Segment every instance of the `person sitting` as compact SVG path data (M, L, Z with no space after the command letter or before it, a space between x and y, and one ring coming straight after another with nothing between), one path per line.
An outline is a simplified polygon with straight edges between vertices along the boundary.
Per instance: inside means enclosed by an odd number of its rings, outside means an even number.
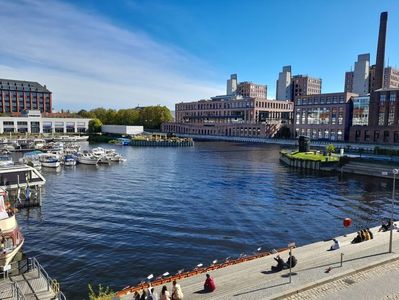
M165 284L162 288L160 300L170 300L170 295L166 285Z
M140 300L140 293L137 291L135 291L133 296L133 300Z
M379 231L385 232L389 230L390 230L390 229L392 225L392 224L391 220L387 220L389 221L383 221L381 226L379 230L377 231L381 232Z
M277 266L273 266L272 265L271 270L275 272L283 270L284 266L285 268L285 263L283 259L278 255L278 256L273 259L276 261L277 261Z
M364 239L362 240L365 241L370 240L370 236L367 230L365 229L361 230L361 231L363 234Z
M353 239L351 243L353 244L362 242L362 238L360 232L357 232L357 236Z
M289 268L291 265L291 268L294 268L296 266L297 262L297 260L295 256L291 255L290 255L286 263L286 267Z
M340 243L337 239L333 239L333 244L330 248L331 251L340 249Z
M174 280L173 283L172 296L172 300L182 300L184 298L184 294L183 294L181 286Z
M373 239L373 234L369 228L366 228L367 231L370 237L370 239Z
M207 292L212 292L214 291L216 287L215 282L213 277L212 277L208 274L206 274L206 280L204 284L204 290Z

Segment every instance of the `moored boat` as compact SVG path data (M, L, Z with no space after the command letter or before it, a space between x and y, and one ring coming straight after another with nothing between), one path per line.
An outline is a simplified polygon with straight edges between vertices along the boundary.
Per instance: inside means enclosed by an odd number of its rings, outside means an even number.
M77 161L76 157L72 155L65 155L63 160L64 166L75 166Z
M13 211L11 207L6 207L4 201L5 191L1 189L0 194L0 267L4 268L4 267L8 265L21 248L24 242L24 238L19 228Z
M10 155L8 155L2 154L4 155L0 155L0 167L5 167L14 165L14 163Z
M60 166L60 159L59 155L51 153L44 153L39 155L39 160L41 164L43 167L56 168Z
M91 165L95 165L99 162L99 158L95 156L90 153L86 152L82 153L80 153L77 160L78 160L79 163L84 164Z

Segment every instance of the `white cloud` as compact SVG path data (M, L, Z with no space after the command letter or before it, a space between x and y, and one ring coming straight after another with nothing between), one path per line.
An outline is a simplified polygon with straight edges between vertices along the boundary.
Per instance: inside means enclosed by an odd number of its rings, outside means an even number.
M54 106L58 108L68 108L75 109L102 106L115 108L161 104L173 108L176 102L205 98L223 92L223 86L212 83L209 78L216 77L212 69L203 62L178 48L156 42L143 32L124 29L113 25L109 20L81 11L74 7L58 1L0 1L0 24L2 40L0 44L0 78L7 78L37 81L46 85L53 92Z

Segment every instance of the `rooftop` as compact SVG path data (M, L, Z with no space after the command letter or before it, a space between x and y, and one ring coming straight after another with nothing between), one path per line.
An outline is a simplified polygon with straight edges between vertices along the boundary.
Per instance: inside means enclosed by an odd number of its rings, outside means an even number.
M43 86L37 82L6 79L1 79L0 77L0 89L8 90L25 91L44 92L49 93L51 92L47 89L46 85Z

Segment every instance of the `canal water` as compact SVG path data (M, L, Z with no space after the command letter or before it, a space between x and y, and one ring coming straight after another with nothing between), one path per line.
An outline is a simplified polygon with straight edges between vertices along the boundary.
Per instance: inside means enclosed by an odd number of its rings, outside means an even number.
M88 299L87 283L107 285L116 290L139 282L151 273L156 276L165 272L174 273L181 269L191 269L199 263L208 264L213 260L253 253L259 247L265 250L287 246L291 242L301 245L330 238L347 232L342 225L343 218L350 217L354 222L351 232L361 227L377 225L383 217L389 216L392 183L388 180L354 176L321 175L289 169L279 163L279 146L229 143L225 142L197 142L193 148L145 148L121 147L116 150L128 159L125 163L98 167L81 165L63 169L60 173L50 169L42 171L47 181L43 193L43 206L39 209L22 210L18 215L18 220L26 239L24 249L28 256L36 256L54 278L58 279L68 299Z

